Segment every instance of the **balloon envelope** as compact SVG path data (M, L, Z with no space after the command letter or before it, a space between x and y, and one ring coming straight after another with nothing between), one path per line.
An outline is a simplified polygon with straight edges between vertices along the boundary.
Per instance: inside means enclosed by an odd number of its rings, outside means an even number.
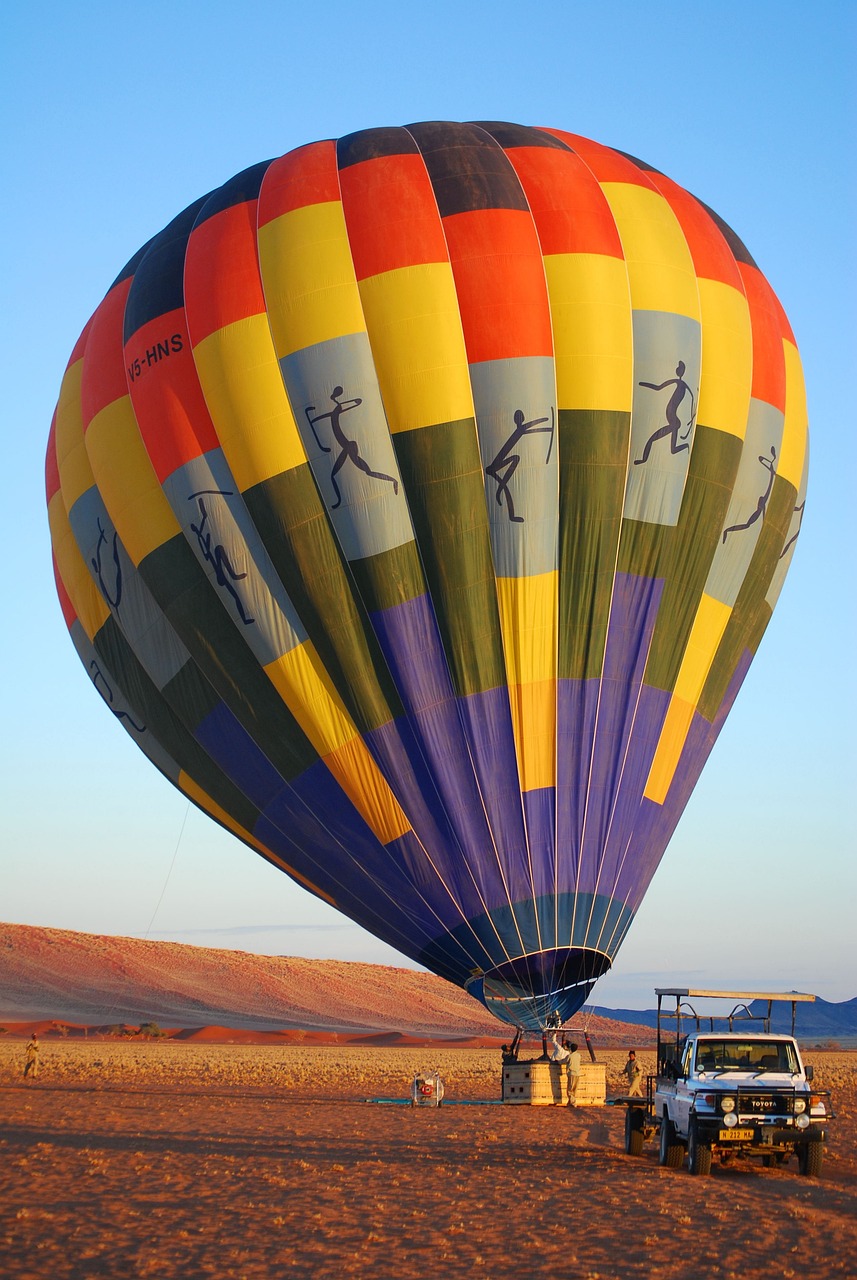
M207 813L295 880L410 957L472 992L503 1020L532 1028L575 1012L611 965L752 659L779 593L803 517L808 452L805 396L795 340L775 295L740 240L713 212L661 174L629 156L563 131L496 123L430 123L370 130L309 145L247 170L184 210L129 261L84 329L64 377L47 453L47 491L58 591L70 633L98 695L162 773Z

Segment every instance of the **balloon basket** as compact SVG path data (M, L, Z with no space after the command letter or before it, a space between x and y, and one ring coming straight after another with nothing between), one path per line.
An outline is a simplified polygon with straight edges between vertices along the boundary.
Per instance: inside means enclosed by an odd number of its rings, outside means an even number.
M502 1102L515 1105L548 1106L561 1106L567 1104L566 1073L563 1065L546 1060L504 1064L502 1071ZM582 1062L575 1100L576 1106L603 1106L606 1102L606 1069L603 1063Z

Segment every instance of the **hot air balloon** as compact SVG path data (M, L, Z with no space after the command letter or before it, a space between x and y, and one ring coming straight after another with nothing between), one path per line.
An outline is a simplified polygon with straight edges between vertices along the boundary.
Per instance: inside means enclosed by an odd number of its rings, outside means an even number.
M153 763L188 798L280 870L415 961L468 990L503 1021L533 1029L579 1010L616 955L755 653L783 583L803 518L808 460L805 391L794 336L772 289L737 236L714 212L658 171L625 154L561 130L496 123L429 123L367 130L305 146L246 170L186 209L130 259L83 330L65 373L47 450L47 495L58 593L72 639L97 694Z

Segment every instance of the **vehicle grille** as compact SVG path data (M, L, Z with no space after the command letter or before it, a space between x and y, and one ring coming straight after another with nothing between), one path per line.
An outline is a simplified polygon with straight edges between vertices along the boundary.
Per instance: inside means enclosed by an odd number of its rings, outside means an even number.
M749 1115L787 1115L793 1113L793 1096L788 1094L757 1092L739 1092L738 1099L738 1110L740 1114Z

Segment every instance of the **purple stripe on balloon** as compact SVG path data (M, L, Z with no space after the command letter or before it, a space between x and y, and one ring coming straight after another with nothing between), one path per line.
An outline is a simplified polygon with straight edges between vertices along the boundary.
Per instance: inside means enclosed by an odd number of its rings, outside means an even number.
M498 857L505 870L509 898L512 902L533 896L533 885L527 853L522 801L508 692L506 686L460 699L459 704L484 807L487 815Z
M385 771L396 753L395 738L405 744L413 773L422 780L427 805L439 830L453 833L438 844L432 840L432 853L462 890L475 879L488 911L504 903L533 896L508 695L505 687L459 699L455 698L430 600L423 595L372 615L373 626L408 717L408 728L387 725L367 736L368 745ZM390 779L394 790L421 838L422 834L397 786L398 768ZM473 875L463 874L459 864L462 854Z
M570 880L560 888L595 891L597 868L609 840L621 838L619 829L612 831L616 816L616 792L623 792L620 818L624 823L638 772L643 769L647 742L660 731L659 708L642 704L642 682L663 589L663 581L617 573L614 586L602 678L588 681L561 681L558 693L558 732L560 747L558 762L558 841L562 865L570 874ZM628 751L633 738L634 750Z
M413 716L439 704L453 702L454 693L430 597L424 594L382 611L372 613L371 620L394 681L408 715Z
M489 838L481 807L456 800L454 788L464 782L452 765L447 763L445 776L438 776L438 765L425 750L426 741L444 733L442 722L439 726L437 708L420 718L419 725L404 718L384 725L365 736L367 747L388 781L424 851L426 866L435 880L440 879L468 916L477 915L488 906L506 900L499 875L480 863L479 852L484 850ZM423 730L422 740L416 735Z
M557 842L560 891L572 891L577 878L580 855L580 834L582 830L585 800L589 782L591 743L593 738L599 691L599 680L559 680L557 694Z
M631 736L622 738L621 747L617 741L615 750L622 752L621 769L617 769L610 790L597 795L599 826L587 824L582 857L583 867L588 870L600 863L596 881L591 884L589 874L581 874L579 889L601 892L624 900L636 874L633 861L629 861L628 855L645 789L670 701L670 694L662 690L645 687L639 693Z
M556 792L554 788L543 788L523 793L524 812L529 853L533 871L535 893L537 897L553 895L555 890ZM552 934L556 926L552 918L549 926ZM543 935L543 945L553 945L553 941L545 944Z
M628 855L628 864L633 867L633 878L628 880L624 895L630 906L636 911L656 870L665 849L675 829L733 704L751 663L753 654L746 649L737 665L713 724L698 713L694 714L685 746L663 806L643 800Z

